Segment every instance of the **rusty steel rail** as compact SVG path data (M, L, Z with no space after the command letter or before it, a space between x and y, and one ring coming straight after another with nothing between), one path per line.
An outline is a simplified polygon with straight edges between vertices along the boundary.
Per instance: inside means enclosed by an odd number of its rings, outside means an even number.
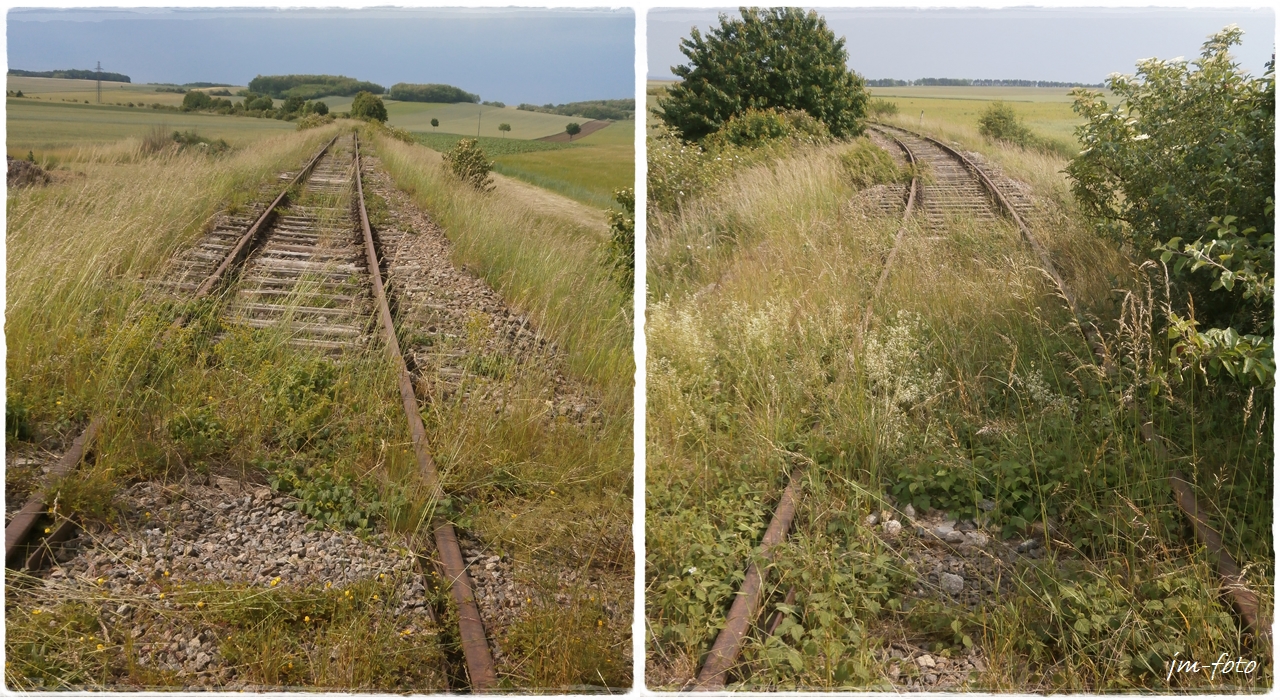
M193 298L197 300L208 295L240 260L249 246L263 229L268 226L276 211L286 200L291 189L308 176L319 160L338 139L336 134L306 165L290 182L245 233L214 272L208 276L195 292ZM20 511L10 520L5 529L6 548L5 553L6 566L28 539L36 523L44 513L46 504L46 495L43 488L31 496ZM92 417L88 425L49 472L49 481L64 476L72 471L83 461L91 446L106 424L106 416L100 414ZM179 318L175 323L180 326L185 319Z
M200 299L208 295L225 277L227 272L240 262L261 231L269 226L280 206L287 200L290 190L308 177L320 159L337 140L339 135L335 135L306 165L290 182L237 242L221 263L202 283L194 293L194 299Z
M375 244L368 218L363 190L358 136L354 151L359 216L371 282L387 352L396 368L399 388L405 414L408 421L417 465L434 498L439 502L444 496L435 464L427 448L427 438L410 375L401 350L385 293ZM459 613L459 628L471 689L475 692L489 691L496 686L496 673L475 599L474 589L466 568L453 525L443 518L437 517L433 527L435 543Z
M1197 537L1206 547L1223 582L1223 587L1241 618L1256 635L1269 637L1271 633L1271 623L1261 611L1258 596L1247 585L1241 569L1224 545L1222 537L1208 522L1205 508L1196 497L1190 483L1176 468L1170 475L1170 482L1177 504L1192 523Z
M717 636L696 678L694 691L717 691L724 688L728 673L736 663L751 626L758 616L763 603L765 570L773 558L775 548L787 538L802 492L802 480L806 470L799 467L793 471L756 553L756 560L749 564L741 587L735 596L727 615L725 626ZM861 346L863 336L873 314L875 300L880 296L886 283L907 229L907 223L915 209L920 185L914 174L906 192L906 202L901 225L896 233L894 243L884 261L882 270L868 302L855 337L855 350ZM916 162L911 150L895 138L913 166ZM780 622L777 616L767 627L771 635ZM795 592L793 588L787 592L787 603L794 600Z
M1224 547L1222 537L1209 523L1204 514L1206 510L1196 497L1189 482L1178 469L1172 469L1169 479L1175 503L1192 524L1197 539L1205 545L1222 580L1222 588L1230 598L1243 623L1258 636L1271 636L1271 622L1262 615L1257 594L1248 588L1239 566ZM963 154L937 139L899 127L888 127L908 133L932 143L958 159L977 177L999 205L1014 221L1022 236L1037 256L1045 273L1051 278L1075 319L1077 326L1099 366L1108 374L1113 374L1114 368L1098 329L1092 323L1086 322L1079 308L1076 298L1058 272L1047 252L1009 201L986 173ZM1153 423L1140 407L1140 434L1159 461L1168 461L1170 457L1162 437L1155 433Z

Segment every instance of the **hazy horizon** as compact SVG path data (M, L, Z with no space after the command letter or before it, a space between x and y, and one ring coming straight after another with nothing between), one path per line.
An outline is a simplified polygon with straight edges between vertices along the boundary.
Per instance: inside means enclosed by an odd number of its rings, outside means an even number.
M1232 49L1242 68L1258 76L1274 52L1275 16L1270 8L1231 9L1209 8L1012 8L1008 9L818 8L837 37L845 36L850 68L867 78L912 80L922 78L1009 79L1101 83L1110 72L1133 73L1136 61L1147 57L1195 59L1208 36L1234 22L1245 31L1243 45ZM717 9L658 9L648 13L648 78L674 79L669 67L687 62L678 45L695 24L702 31L718 25L717 14L739 15L735 8Z
M389 87L396 82L449 84L480 95L483 100L537 104L631 97L634 93L634 14L630 9L598 10L515 8L404 8L297 10L242 8L123 8L67 9L15 8L7 13L8 68L38 71L94 67L101 60L103 70L125 74L138 83L220 82L243 86L256 75L300 74L339 74Z

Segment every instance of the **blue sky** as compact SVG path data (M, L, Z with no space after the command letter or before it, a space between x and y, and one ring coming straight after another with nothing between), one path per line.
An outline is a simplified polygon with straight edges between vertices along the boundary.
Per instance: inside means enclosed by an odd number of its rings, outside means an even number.
M389 86L397 82L452 84L490 101L543 103L630 97L634 94L634 14L631 10L445 9L298 10L140 8L83 10L13 9L7 15L8 67L32 70L91 68L100 60L104 69L129 75L135 82L221 82L244 85L256 75L295 73L340 74Z
M837 36L845 36L850 67L867 78L913 79L927 77L1049 80L1067 82L1099 83L1111 72L1133 73L1136 60L1149 57L1194 59L1207 36L1234 22L1245 31L1244 44L1233 51L1243 69L1260 76L1275 47L1275 17L1272 9L1079 8L944 9L817 8ZM653 79L671 79L670 66L686 62L678 43L695 24L702 30L718 25L718 11L737 16L736 9L660 9L648 13L648 76Z

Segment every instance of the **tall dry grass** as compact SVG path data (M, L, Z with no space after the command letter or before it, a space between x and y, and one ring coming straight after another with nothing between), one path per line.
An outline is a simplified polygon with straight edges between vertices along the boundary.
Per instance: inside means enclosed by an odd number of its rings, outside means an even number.
M634 572L631 563L630 512L633 361L631 351L630 299L614 280L598 231L540 213L496 193L481 193L453 176L432 150L379 135L372 138L379 158L394 183L438 223L451 243L452 261L485 280L512 308L528 315L539 333L554 341L559 357L489 368L511 410L495 412L488 403L470 400L467 394L493 385L476 380L449 394L439 390L428 399L425 420L431 449L443 473L461 526L492 550L506 552L519 564L534 592L526 616L495 635L511 659L504 669L514 685L527 689L550 690L586 685L624 687L630 684L630 603ZM601 423L582 426L548 413L547 391L556 381L554 368L600 403ZM478 360L486 359L483 314L473 336L448 347ZM568 586L571 575L581 583Z
M194 241L219 207L245 202L280 171L294 165L333 135L316 133L261 140L254 149L215 159L192 153L164 152L149 157L137 139L75 152L76 173L48 187L10 191L7 204L7 276L6 330L9 394L26 396L38 421L52 412L89 411L104 388L95 379L112 373L99 365L116 341L111 334L124 328L130 307L139 299L145 283L177 249Z
M678 687L697 666L716 633L789 473L806 468L806 492L790 540L772 568L775 597L794 585L799 595L777 637L752 636L743 657L744 689L875 687L887 678L891 661L871 652L904 641L950 656L978 645L990 670L973 678L978 687L1043 691L1124 688L1258 688L1270 684L1270 665L1251 678L1166 680L1159 664L1168 657L1251 653L1215 592L1218 584L1185 531L1167 486L1168 468L1140 440L1134 401L1144 402L1199 474L1201 485L1231 521L1267 523L1269 419L1244 411L1242 399L1160 382L1159 329L1148 312L1152 303L1120 252L1092 236L1070 204L1054 158L961 141L1030 183L1041 201L1032 222L1085 307L1101 315L1113 308L1105 333L1123 373L1111 378L1098 371L1072 318L1013 225L954 218L943 232L912 224L867 334L858 345L855 329L897 221L870 208L836 165L839 145L748 169L672 215L650 216L650 266L647 563L646 576L651 670ZM1012 586L972 608L916 596L928 572L885 544L863 518L890 503L926 505L969 518L981 514L984 499L994 504L989 520L998 535L1015 538L1034 521L1051 523L1055 545L1046 560L1004 571ZM1246 528L1227 526L1229 546L1256 565L1249 580L1270 600L1270 544ZM1129 283L1125 316L1112 289ZM947 138L968 139L963 127L950 127Z
M456 260L481 276L510 303L528 313L542 333L554 339L567 354L572 372L596 384L618 408L630 404L630 378L632 374L630 301L610 276L598 234L564 221L543 216L515 202L505 202L475 190L449 175L436 154L423 146L408 144L379 135L374 139L380 158L398 187L411 195L443 227L454 246Z

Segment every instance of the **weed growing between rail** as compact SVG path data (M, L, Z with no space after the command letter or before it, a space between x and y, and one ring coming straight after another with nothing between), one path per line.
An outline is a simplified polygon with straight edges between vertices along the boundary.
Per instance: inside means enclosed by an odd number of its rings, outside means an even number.
M967 687L1032 691L1128 689L1254 689L1271 685L1270 646L1246 642L1219 591L1219 582L1171 498L1167 477L1172 466L1194 474L1203 499L1216 505L1215 520L1269 615L1272 592L1270 394L1214 385L1169 370L1162 330L1151 319L1162 285L1151 269L1132 269L1077 222L1055 157L984 144L975 131L954 127L947 131L1031 186L1042 201L1031 221L1086 310L1098 317L1120 372L1112 377L1098 369L1066 309L1012 226L954 219L945 233L911 225L868 332L859 342L856 328L899 219L867 205L850 178L848 144L804 151L738 172L710 192L650 218L648 571L650 684L677 688L695 674L723 619L790 472L805 468L805 492L790 538L771 567L772 611L791 588L797 593L773 636L755 630L730 681L745 689L883 688L922 671L881 653L892 643L922 648L943 659L979 653L987 670L970 676ZM1001 568L995 589L972 598L952 599L929 580L930 563L910 556L911 525L896 539L867 524L867 515L910 504L979 520L1000 537L1028 538L1048 524L1050 553ZM1223 652L1260 661L1254 676L1165 676L1170 657L1216 660ZM1173 445L1174 463L1159 461L1138 435L1140 403Z
M438 690L445 687L444 662L437 628L398 625L391 594L397 582L386 579L344 587L248 589L214 585L162 585L153 594L126 599L111 597L111 605L129 605L133 625L138 628L181 626L189 635L217 629L220 655L248 682L268 688L287 689L325 688ZM105 595L63 584L56 607L11 606L6 612L8 661L6 684L11 690L38 691L60 688L130 687L140 689L170 689L183 682L177 673L138 663L144 652L127 630L104 628L101 608ZM47 583L19 574L10 584L43 586Z
M265 143L258 150L215 159L190 154L166 154L150 159L119 148L86 153L86 179L10 195L7 414L23 416L24 429L6 434L11 446L22 437L58 452L93 414L110 415L93 461L52 487L56 510L111 527L125 517L114 495L122 486L141 479L169 483L204 474L269 485L298 499L297 507L322 527L366 533L380 528L409 535L426 530L438 508L416 469L390 362L376 342L339 360L292 348L285 327L251 330L223 321L224 297L195 302L167 301L146 286L177 249L192 243L216 208L233 211L275 196L280 171L296 168L334 134L333 129L317 129ZM155 623L179 624L194 617L217 634L225 659L234 661L241 681L282 686L416 690L443 686L441 657L456 641L428 630L408 643L401 630L388 629L379 598L337 599L286 584L278 589L231 588L209 592L208 607L182 607L191 590L169 592L169 603L153 606ZM171 684L175 678L142 670L126 630L108 626L105 634L116 641L98 649L69 632L91 602L73 598L55 609L34 613L23 589L9 587L7 683L22 688L151 686ZM26 497L32 481L19 473L5 484L9 496ZM346 202L311 202L312 195L296 194L297 203L345 206ZM109 599L112 606L143 603ZM55 618L68 624L45 628Z

